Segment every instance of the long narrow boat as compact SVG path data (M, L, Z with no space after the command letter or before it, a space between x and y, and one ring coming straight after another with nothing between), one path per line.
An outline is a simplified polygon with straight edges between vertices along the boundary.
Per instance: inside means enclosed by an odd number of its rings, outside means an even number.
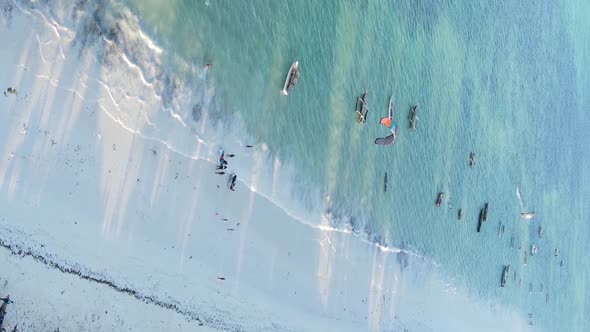
M356 109L356 113L357 113L359 117L358 118L359 123L365 123L368 113L368 108L366 104L366 99L368 94L368 90L365 90L361 97L357 98Z
M531 219L535 217L535 212L523 212L525 213L521 213L521 218L526 219Z
M507 266L504 266L503 272L501 280L501 287L505 287L506 281L508 277L509 273L509 269L510 265L505 265Z
M299 76L298 67L298 61L295 61L291 66L287 75L284 85L283 90L281 90L281 94L287 96L290 89L296 86L297 80Z
M482 225L484 221L483 219L484 213L484 209L483 207L480 211L478 224L477 227L477 232L480 232L481 230Z
M438 194L437 199L435 203L435 205L437 208L440 207L441 204L444 197L444 193L442 192Z
M417 104L412 107L411 106L409 117L410 125L410 129L415 132L417 124L418 120L417 114L417 110L418 104Z

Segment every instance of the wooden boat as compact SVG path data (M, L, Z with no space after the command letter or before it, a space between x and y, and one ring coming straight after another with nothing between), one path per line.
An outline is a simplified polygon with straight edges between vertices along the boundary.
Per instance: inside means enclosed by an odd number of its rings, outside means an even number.
M508 278L509 273L509 269L510 265L505 265L507 266L504 266L503 272L501 280L501 287L505 287L506 282Z
M435 205L437 206L435 207L440 207L441 204L444 197L444 193L442 192L440 194L439 192Z
M462 218L462 209L459 209L458 212L458 220L461 220Z
M479 232L481 231L481 227L484 221L483 217L484 215L484 209L483 207L480 211L478 224L477 227L477 232Z
M488 203L486 202L484 206L483 220L484 222L487 221L488 207Z
M470 152L469 161L469 166L474 167L476 163L475 154L474 152Z
M368 90L365 90L361 97L357 98L356 107L356 112L358 115L358 122L361 123L365 123L368 113L368 108L366 104L366 99L368 94Z
M417 124L418 123L417 110L418 105L417 104L410 108L409 119L410 125L410 129L415 132Z
M281 90L281 94L287 96L290 89L296 86L297 80L299 76L298 67L298 61L295 61L291 66L287 75L284 85L283 90Z

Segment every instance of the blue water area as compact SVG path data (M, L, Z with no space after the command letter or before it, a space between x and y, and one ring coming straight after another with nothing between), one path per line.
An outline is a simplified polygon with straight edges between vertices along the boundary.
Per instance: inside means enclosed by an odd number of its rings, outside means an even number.
M118 12L128 10L137 17L141 26L163 48L162 74L156 76L166 88L165 106L174 107L175 86L189 86L194 93L193 107L176 111L200 122L201 112L230 132L238 119L257 143L266 143L270 156L293 168L293 198L328 212L335 226L350 226L373 241L392 246L402 246L434 262L452 281L480 298L530 314L537 329L547 331L579 331L587 329L590 312L588 253L590 180L588 144L590 97L590 3L584 0L553 1L364 1L256 1L128 0L124 2L97 2L95 15L106 15L116 22ZM395 101L394 119L399 125L396 143L390 146L376 146L373 139L389 135L388 129L378 124L392 95ZM279 95L292 62L299 61L301 78L288 96ZM368 123L358 124L355 112L356 100L367 89ZM409 129L409 109L417 103L419 121L416 132ZM489 202L488 222L476 233L479 210ZM498 287L505 264L511 264L511 275L505 288ZM537 216L531 221L520 219L520 212L534 210ZM446 195L438 209L434 203L439 191ZM470 151L478 158L474 168L468 165ZM388 176L388 191L382 190L385 172ZM529 255L532 244L540 248L535 256ZM560 248L560 256L554 257L554 248ZM214 65L204 70L206 62Z

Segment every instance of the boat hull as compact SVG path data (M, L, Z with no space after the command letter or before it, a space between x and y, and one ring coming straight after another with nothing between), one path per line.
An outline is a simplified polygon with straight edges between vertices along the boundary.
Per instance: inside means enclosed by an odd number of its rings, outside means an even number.
M290 86L291 82L294 72L298 70L298 61L295 61L291 66L288 72L284 85L283 89L281 90L281 94L285 96L289 95Z

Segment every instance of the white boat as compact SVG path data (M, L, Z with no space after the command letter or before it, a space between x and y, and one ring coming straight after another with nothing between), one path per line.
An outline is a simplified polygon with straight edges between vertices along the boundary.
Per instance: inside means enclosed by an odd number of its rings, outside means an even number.
M522 213L521 214L521 218L526 219L531 219L535 217L535 212L524 212Z
M295 61L291 66L290 68L284 84L283 90L281 90L281 94L287 96L290 89L296 85L299 74L298 69L298 61Z

